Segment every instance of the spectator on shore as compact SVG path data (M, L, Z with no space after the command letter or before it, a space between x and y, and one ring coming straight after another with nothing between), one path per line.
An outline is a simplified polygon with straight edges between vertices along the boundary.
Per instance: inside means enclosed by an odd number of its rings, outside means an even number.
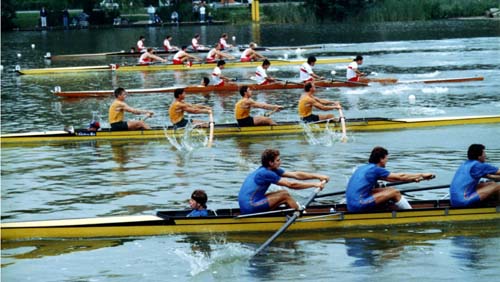
M153 6L154 5L150 5L147 10L147 12L149 15L149 19L150 23L154 23L155 18L155 14L156 10Z
M63 25L65 29L68 29L69 25L69 13L67 8L66 7L63 11L62 16L63 14Z
M46 28L47 26L47 21L48 13L44 6L43 5L40 11L40 15L41 25L42 28Z
M199 6L199 10L200 22L203 23L205 22L206 8L204 3L202 1L200 8Z
M179 21L179 17L177 11L173 11L171 14L171 22L174 23L178 23Z
M155 13L154 18L154 24L159 24L163 23L162 19L160 17L157 13Z

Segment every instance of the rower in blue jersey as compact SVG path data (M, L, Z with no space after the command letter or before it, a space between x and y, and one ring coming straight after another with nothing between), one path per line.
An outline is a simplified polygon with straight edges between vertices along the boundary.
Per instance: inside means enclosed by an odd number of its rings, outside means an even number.
M486 163L486 159L485 146L481 144L473 144L469 146L467 154L468 158L457 170L450 186L450 198L452 206L459 207L473 206L486 199L500 196L500 183L490 182L479 183L481 178L500 179L500 168Z
M431 173L419 173L415 174L409 173L393 173L384 168L388 160L388 151L382 147L375 147L372 151L369 159L369 163L358 167L350 179L346 191L346 196L348 211L353 212L358 212L371 210L377 206L390 200L394 201L396 206L400 209L411 209L411 206L398 190L391 188L375 188L378 180L382 180L391 182L396 181L411 181L418 182L422 180L431 179L435 176Z
M281 162L279 150L271 149L266 149L261 156L261 166L256 170L247 176L240 190L238 198L241 214L245 214L263 212L275 209L282 204L286 204L289 208L299 209L299 205L296 202L286 190L282 190L266 193L271 184L282 186L297 190L311 188L316 188L324 189L324 184L322 181L328 182L329 177L325 175L298 171L288 172L280 168ZM302 180L315 179L319 179L320 182L304 182L290 181L282 177Z

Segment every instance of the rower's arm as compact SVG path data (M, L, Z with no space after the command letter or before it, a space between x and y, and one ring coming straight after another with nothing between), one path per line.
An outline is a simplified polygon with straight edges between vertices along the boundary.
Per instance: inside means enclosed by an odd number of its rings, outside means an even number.
M203 108L199 107L195 105L188 104L184 104L184 105L180 107L180 108L186 112L194 114L198 114L203 113L209 114L211 111L211 109Z
M419 182L422 180L428 180L434 178L435 175L431 173L391 173L383 180L391 182L398 181Z
M296 190L300 190L310 188L318 188L323 189L324 187L324 182L304 182L290 181L286 179L282 178L277 182L277 185L283 186Z
M285 171L282 176L286 177L293 178L300 180L317 179L327 182L329 181L329 176L324 175L315 173L311 173L300 171Z
M282 106L277 105L273 105L265 103L256 102L252 100L251 105L253 107L265 109L270 110L279 110L283 108Z

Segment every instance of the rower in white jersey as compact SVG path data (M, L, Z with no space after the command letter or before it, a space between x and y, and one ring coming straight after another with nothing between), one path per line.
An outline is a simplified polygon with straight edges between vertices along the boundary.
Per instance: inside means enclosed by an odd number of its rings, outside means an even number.
M207 63L214 63L218 60L223 59L235 59L235 57L229 54L221 52L221 47L223 46L219 43L216 43L214 48L213 48L207 53L206 62Z
M206 46L199 44L200 36L199 34L195 34L193 38L192 37L191 46L194 51L196 51L205 49L209 49Z
M221 50L224 50L229 49L235 47L232 45L227 43L227 37L228 37L227 33L223 33L220 38L219 41L219 42L221 45Z
M225 61L223 60L219 60L217 63L217 65L212 72L212 75L211 80L215 86L224 86L225 84L225 82L229 82L231 79L222 75L222 69L224 69Z
M136 45L137 47L138 52L146 52L147 50L147 48L145 46L144 41L145 43L145 38L144 36L140 36L139 40L138 40Z
M249 48L245 49L242 53L240 59L241 62L248 62L255 61L261 59L266 59L266 57L260 54L253 49L255 49L257 45L255 43L251 42L249 45Z
M262 64L262 65L257 67L255 74L256 79L255 79L258 85L266 85L276 81L276 80L267 74L267 70L270 66L271 64L269 60L265 59Z
M180 49L176 46L174 46L170 44L171 40L172 40L172 36L171 35L167 35L164 40L163 45L165 51L177 51Z
M314 56L309 56L307 62L303 63L300 68L300 74L299 72L300 81L303 82L309 82L317 80L321 80L325 78L320 76L319 76L314 73L312 69L314 66L316 61L316 57Z
M147 65L152 63L156 61L158 61L166 63L167 61L167 60L156 55L154 55L154 51L153 48L149 47L146 52L143 53L140 57L138 61L139 64L143 65Z
M366 74L358 70L359 65L362 65L363 61L363 57L359 55L348 65L346 73L346 78L348 81L357 82L364 82L363 80L362 76L366 76Z

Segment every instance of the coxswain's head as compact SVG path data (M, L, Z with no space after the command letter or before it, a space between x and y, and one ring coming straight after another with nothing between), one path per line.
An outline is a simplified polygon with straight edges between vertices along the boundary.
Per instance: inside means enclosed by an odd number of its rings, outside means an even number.
M191 198L191 199L201 206L205 209L207 208L207 205L206 205L208 198L206 192L203 190L196 190L192 193ZM196 208L194 207L192 206L192 208Z

